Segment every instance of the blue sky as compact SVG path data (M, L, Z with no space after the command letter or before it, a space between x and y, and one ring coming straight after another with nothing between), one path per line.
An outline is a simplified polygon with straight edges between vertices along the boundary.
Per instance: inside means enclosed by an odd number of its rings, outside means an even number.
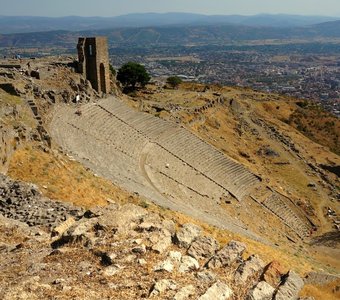
M0 15L52 16L67 16L71 15L86 16L114 16L131 13L146 12L189 12L207 14L238 14L249 15L261 13L270 13L274 14L279 13L310 15L321 15L336 16L340 17L340 0L118 0L16 0L0 0Z

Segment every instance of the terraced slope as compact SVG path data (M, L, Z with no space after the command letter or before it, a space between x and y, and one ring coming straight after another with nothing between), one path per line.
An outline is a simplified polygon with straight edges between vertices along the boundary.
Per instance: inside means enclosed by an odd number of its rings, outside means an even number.
M135 111L119 100L114 98L106 98L97 103L86 104L81 109L81 115L75 114L76 109L69 106L58 108L52 121L50 130L53 138L59 145L97 173L110 179L115 183L130 191L135 192L162 205L170 208L188 212L200 218L208 210L213 223L220 225L229 222L242 227L236 220L229 220L225 212L221 212L219 205L212 205L220 202L221 197L230 194L240 201L261 181L241 165L228 157L187 130L174 123L157 118L148 114Z

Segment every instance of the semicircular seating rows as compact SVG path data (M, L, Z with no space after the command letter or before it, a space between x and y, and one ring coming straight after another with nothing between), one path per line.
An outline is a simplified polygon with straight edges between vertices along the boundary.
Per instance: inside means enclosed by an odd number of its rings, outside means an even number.
M243 200L261 180L240 164L230 158L191 132L175 123L158 118L146 113L135 111L120 100L111 97L101 100L97 103L89 103L81 107L82 114L78 117L74 112L70 115L66 112L71 109L67 106L55 116L52 125L55 137L62 147L70 151L74 150L78 155L91 164L105 164L107 174L103 174L126 187L143 194L143 190L148 189L148 196L151 189L156 187L161 194L164 192L159 182L153 182L142 169L147 170L155 170L159 176L165 176L201 196L205 196L213 190L224 191L229 193L239 200ZM62 125L64 133L54 129ZM171 167L162 168L167 162L171 162ZM153 147L145 147L152 143ZM146 149L153 149L147 153ZM146 162L148 167L144 168Z

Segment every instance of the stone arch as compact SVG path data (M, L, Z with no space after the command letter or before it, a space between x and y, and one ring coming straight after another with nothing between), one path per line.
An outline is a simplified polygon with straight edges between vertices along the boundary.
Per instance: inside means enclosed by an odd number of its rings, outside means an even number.
M107 93L106 88L105 71L105 67L103 63L101 63L100 66L100 88L102 92Z

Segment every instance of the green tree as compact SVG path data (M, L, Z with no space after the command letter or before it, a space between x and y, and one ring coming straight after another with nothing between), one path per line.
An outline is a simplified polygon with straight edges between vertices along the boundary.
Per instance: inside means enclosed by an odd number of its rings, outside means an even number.
M167 84L168 84L173 88L179 87L177 86L182 83L182 79L177 76L170 76L172 77L168 77L167 80Z
M147 72L145 68L145 67L140 64L133 62L129 62L125 64L118 70L117 78L118 82L119 80L125 88L130 88L135 89L137 85L137 84L143 87L149 82L151 78L149 74Z

